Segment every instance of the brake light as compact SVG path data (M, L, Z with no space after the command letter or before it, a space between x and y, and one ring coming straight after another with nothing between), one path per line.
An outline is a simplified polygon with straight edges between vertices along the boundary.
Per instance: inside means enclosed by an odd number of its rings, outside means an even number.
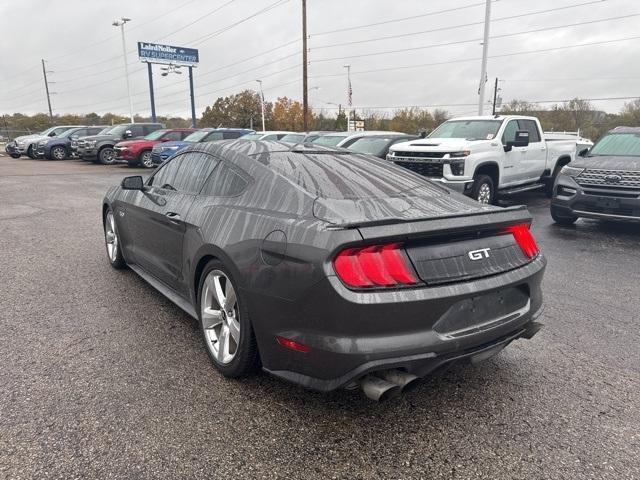
M308 353L311 349L307 346L296 341L279 336L276 336L276 339L280 345L289 349L304 353Z
M531 259L538 255L539 251L540 251L536 241L531 232L529 225L525 224L505 228L505 231L512 234L526 256Z
M340 252L334 261L334 266L337 274L344 283L351 287L361 288L382 287L393 287L417 284L418 280L400 243L389 244L347 249Z

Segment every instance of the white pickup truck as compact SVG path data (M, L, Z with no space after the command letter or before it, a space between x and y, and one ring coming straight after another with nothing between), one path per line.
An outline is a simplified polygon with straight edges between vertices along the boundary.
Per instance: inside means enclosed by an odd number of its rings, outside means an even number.
M426 138L396 144L391 147L387 159L395 163L464 193L483 203L493 203L499 195L506 195L529 190L544 189L550 194L556 176L562 167L575 159L577 138L558 139L546 139L537 118L511 115L496 115L455 118L444 122Z

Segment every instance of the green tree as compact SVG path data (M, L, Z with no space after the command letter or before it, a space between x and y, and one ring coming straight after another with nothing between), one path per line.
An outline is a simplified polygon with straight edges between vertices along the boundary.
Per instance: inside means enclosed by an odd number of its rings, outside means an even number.
M253 128L257 130L261 129L261 105L260 96L257 92L250 90L246 90L239 93L225 97L219 97L212 106L206 106L199 124L203 127L220 127ZM265 102L265 113L266 129L272 128L272 115L273 105L269 102Z

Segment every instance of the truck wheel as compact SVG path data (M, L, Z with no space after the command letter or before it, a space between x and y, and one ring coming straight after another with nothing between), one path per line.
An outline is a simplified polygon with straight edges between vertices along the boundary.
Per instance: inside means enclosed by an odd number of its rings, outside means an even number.
M487 175L479 175L474 176L474 183L471 195L472 198L483 204L493 204L494 199L495 195L495 189L494 184L492 178Z
M548 198L552 198L553 194L554 185L557 177L561 168L556 168L553 173L550 177L546 179L545 190L545 194Z
M98 159L102 165L110 165L114 163L116 157L115 150L111 147L106 146L101 149L98 154Z
M567 226L572 225L577 221L578 217L571 215L564 215L560 213L557 209L552 206L551 205L550 212L553 220L558 224Z
M150 150L147 150L140 153L139 158L139 163L145 168L152 168L154 165L152 159L152 154Z

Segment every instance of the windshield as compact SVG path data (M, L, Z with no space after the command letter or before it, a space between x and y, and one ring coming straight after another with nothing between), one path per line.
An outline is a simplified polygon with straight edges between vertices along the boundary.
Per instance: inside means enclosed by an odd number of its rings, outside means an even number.
M305 139L305 135L303 134L288 134L281 138L281 142L298 143L303 142Z
M327 135L325 136L321 136L311 142L311 143L324 146L334 147L343 140L347 138L348 135Z
M247 134L240 137L240 139L247 140L260 140L264 135L265 134L258 133L254 133L252 134Z
M112 128L107 132L109 135L118 136L122 136L124 133L128 128L128 126L124 125L117 125Z
M390 137L362 137L351 144L347 148L352 151L365 154L369 154L379 156L385 153L388 149L389 144L394 140Z
M145 140L157 140L159 139L169 131L166 130L157 130L149 134L144 137Z
M206 141L206 142L219 140L223 140L224 136L223 132L218 131L214 131L212 132L208 132L209 134L201 141Z
M203 138L208 135L212 131L205 130L201 130L192 133L186 137L184 139L185 142L198 142L202 141Z
M502 122L501 120L455 120L449 121L442 124L427 137L430 138L457 138L469 140L491 140L495 138Z
M633 133L612 133L606 135L597 142L589 152L589 156L640 156L640 135Z
M57 128L58 127L50 127L50 128L42 132L41 133L42 136L47 136Z
M82 129L81 128L77 128L75 129L70 129L65 131L58 135L59 138L66 138L71 136Z
M107 127L96 134L98 135L104 135L108 133L113 127Z

